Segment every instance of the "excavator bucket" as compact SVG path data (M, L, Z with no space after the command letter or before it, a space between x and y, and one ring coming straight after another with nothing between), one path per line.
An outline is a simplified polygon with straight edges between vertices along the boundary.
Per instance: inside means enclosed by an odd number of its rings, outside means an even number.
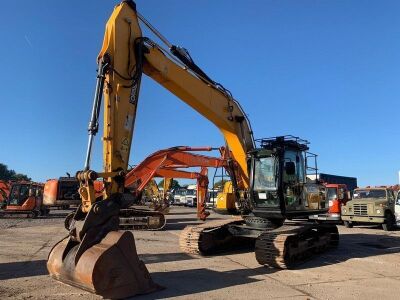
M117 231L110 231L100 242L83 251L79 257L81 243L71 243L70 236L64 239L54 246L48 257L47 267L50 274L53 278L67 284L83 289L110 299L119 299L152 292L162 289L162 287L153 282L145 265L138 257L133 234L128 231L123 232Z

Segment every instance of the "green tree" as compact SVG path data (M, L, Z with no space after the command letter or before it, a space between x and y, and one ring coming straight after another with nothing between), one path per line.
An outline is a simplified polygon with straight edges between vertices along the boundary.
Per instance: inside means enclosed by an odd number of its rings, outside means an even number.
M17 173L13 170L12 169L8 169L8 166L4 164L0 163L0 180L9 181L7 180L23 181L21 180L29 181L32 179L27 176L27 175L19 173Z
M225 183L225 182L230 181L226 179L222 179L214 183L214 189L223 189L223 187Z
M176 189L181 187L178 181L177 180L173 180L171 187L171 189ZM163 178L158 184L159 189L160 188L163 188L164 180Z

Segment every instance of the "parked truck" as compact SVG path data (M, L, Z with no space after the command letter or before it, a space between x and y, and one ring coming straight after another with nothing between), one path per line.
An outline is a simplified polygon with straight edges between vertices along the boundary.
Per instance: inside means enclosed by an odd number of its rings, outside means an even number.
M185 206L194 207L198 206L197 205L197 185L189 185L186 190L185 199Z
M338 223L342 223L341 214L341 207L347 203L350 199L350 192L345 184L324 184L326 188L325 192L326 194L326 198L328 201L329 208L328 212L324 214L312 215L308 218L311 220Z
M316 175L307 175L308 179L313 180L317 180L325 185L326 189L326 197L329 202L329 210L327 213L315 215L311 215L308 219L318 221L338 223L342 223L341 216L341 206L351 199L351 194L353 190L357 187L357 178L353 177L344 176L328 174L324 173L320 173Z
M393 190L389 187L384 186L378 187L368 187L355 189L353 195L353 199L342 206L341 212L344 225L349 228L358 223L369 224L381 224L383 229L387 231L393 230L396 224L395 209L395 198Z
M342 176L323 173L319 173L317 176L313 175L307 175L308 178L312 180L316 180L316 179L326 184L345 184L347 188L349 191L353 191L357 186L357 178L355 177Z
M175 205L185 205L185 201L186 189L182 188L181 188L174 190L173 203Z

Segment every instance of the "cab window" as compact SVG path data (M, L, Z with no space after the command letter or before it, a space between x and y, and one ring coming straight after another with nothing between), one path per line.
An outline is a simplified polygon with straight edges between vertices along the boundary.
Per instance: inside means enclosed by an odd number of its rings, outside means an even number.
M292 151L291 152L290 150L285 152L285 162L291 162L295 163L295 175L294 175L299 182L305 182L304 158L300 152ZM290 175L285 174L285 177L290 180L292 176L293 175L288 176Z

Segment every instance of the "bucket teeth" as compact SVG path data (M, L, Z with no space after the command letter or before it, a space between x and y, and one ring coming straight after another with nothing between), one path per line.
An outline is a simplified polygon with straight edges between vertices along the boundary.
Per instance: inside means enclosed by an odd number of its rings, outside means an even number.
M70 285L75 286L110 299L117 299L129 297L139 294L144 294L156 291L163 288L152 281L151 277L144 263L138 258L134 238L131 232L110 231L101 242L87 249L75 264L75 255L78 248L79 244L66 251L66 248L70 238L66 238L58 243L52 250L49 255L47 266L50 275L55 279Z

